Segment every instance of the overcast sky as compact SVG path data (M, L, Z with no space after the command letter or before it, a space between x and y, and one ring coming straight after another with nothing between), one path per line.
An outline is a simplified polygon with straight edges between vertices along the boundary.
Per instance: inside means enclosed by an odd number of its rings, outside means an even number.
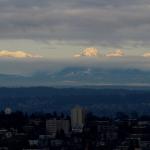
M68 59L68 61L82 59L73 57L90 57L89 53L83 50L89 47L95 47L96 49L96 59L101 59L101 55L105 61L104 56L111 56L115 59L118 59L115 57L126 57L131 56L138 57L143 61L145 59L150 59L141 57L138 56L143 56L150 57L150 0L0 0L0 60L4 57L9 57L9 63L10 61L10 57L14 57L12 61L16 61L14 59L30 57L27 59L46 60L53 60Z

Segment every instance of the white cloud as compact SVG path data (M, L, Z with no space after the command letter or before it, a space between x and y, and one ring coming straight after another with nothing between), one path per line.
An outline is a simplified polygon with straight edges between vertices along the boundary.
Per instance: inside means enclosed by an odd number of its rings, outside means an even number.
M97 49L92 47L84 49L82 52L78 53L80 54L75 54L74 57L77 57L75 58L83 56L88 57L94 57L98 56L99 53Z
M123 50L118 49L114 51L112 51L106 54L106 57L120 57L124 56L124 54Z
M74 57L77 58L81 56L80 54L75 54Z
M147 52L142 55L144 57L150 57L150 52Z
M33 53L29 53L22 51L15 51L1 50L0 53L0 57L5 57L18 58L39 58L43 56L32 54Z

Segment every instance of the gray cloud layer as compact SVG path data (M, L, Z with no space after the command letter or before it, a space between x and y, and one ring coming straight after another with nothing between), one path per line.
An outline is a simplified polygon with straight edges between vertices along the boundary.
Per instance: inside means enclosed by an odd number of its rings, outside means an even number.
M139 44L142 45L149 45L150 39L150 1L148 0L107 0L43 0L0 0L0 39L18 39L22 38L31 39L51 40L78 41L87 41L96 44L107 46L121 47L125 44L131 44L135 46Z

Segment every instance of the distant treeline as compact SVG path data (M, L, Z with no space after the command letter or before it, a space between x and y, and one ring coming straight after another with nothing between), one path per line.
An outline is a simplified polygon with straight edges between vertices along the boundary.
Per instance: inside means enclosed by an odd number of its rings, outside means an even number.
M150 90L146 89L147 90L141 89L116 89L99 88L101 89L95 88L97 89L91 88L61 88L39 87L29 87L27 88L0 88L0 110L2 110L6 107L10 107L14 110L20 110L26 112L30 112L30 113L38 111L43 112L51 112L56 111L69 113L71 108L75 105L80 105L87 108L89 111L93 111L94 113L102 116L103 115L114 115L117 111L130 112L136 111L140 114L150 114Z

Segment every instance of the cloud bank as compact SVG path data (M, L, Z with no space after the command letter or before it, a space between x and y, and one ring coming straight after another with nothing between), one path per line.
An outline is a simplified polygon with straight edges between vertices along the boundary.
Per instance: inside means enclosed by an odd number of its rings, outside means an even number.
M99 53L97 49L92 47L88 48L87 48L83 50L83 51L78 54L75 54L74 57L82 57L80 56L87 57L95 57L99 55Z
M125 0L127 1L119 0L58 0L52 1L54 0L0 0L0 39L29 39L34 40L38 39L43 40L51 40L73 42L80 41L85 41L94 45L101 45L105 47L109 47L114 48L118 47L121 48L128 47L131 49L137 47L145 47L150 45L150 33L149 35L150 27L150 0Z
M82 57L82 56L85 57L95 57L99 56L108 57L121 57L125 56L125 54L123 50L119 49L109 52L106 54L100 54L98 50L98 49L91 47L92 48L87 48L82 51L78 54L75 54L74 56L75 58Z
M0 53L0 57L7 58L5 57L14 58L40 58L43 56L32 54L33 53L29 53L22 51L15 51L1 50Z
M150 57L150 52L147 52L142 55L144 57Z
M125 55L123 51L123 50L118 49L118 50L113 51L106 54L106 57L121 57Z

